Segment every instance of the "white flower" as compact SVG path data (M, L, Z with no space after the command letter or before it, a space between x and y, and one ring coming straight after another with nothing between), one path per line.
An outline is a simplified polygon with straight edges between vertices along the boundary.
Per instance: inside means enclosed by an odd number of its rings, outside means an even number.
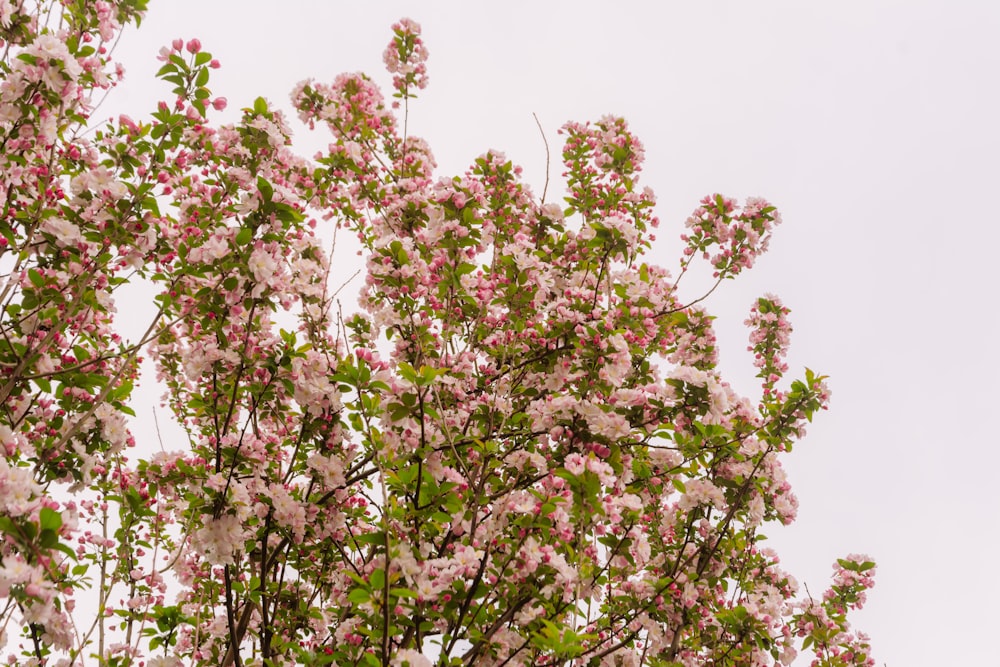
M64 42L51 33L46 33L37 36L33 43L26 50L27 53L46 59L56 59L61 60L70 58L69 52Z
M695 386L704 387L708 380L709 376L706 372L696 368L688 366L678 366L670 373L670 377Z
M33 505L32 499L42 493L41 487L34 481L31 470L27 468L9 466L7 459L0 459L0 510L12 516L19 516L31 510Z
M564 215L561 206L556 203L549 203L542 206L541 211L542 215L554 221L560 221L564 219Z
M201 260L204 262L221 259L229 253L230 249L228 240L217 231L204 242L201 247Z
M267 134L268 142L274 149L282 146L286 143L286 138L279 126L273 122L263 117L258 117L249 123L250 128L263 130Z
M393 667L432 667L432 662L419 651L412 649L400 649L391 663Z
M307 459L307 466L317 472L323 480L325 486L329 488L336 488L343 485L345 481L343 473L343 465L341 461L333 457L328 457L318 453L315 453Z
M217 519L211 519L191 536L190 544L206 561L215 565L233 564L234 560L233 555L236 550L242 549L247 537L247 532L237 516L229 514L224 514Z
M277 268L277 264L273 256L267 251L262 248L256 248L252 254L248 262L248 267L253 274L256 281L260 283L266 284L274 274Z
M54 34L40 34L31 45L25 49L25 53L36 57L45 68L42 76L48 86L53 90L59 92L63 89L66 79L75 81L83 71L81 66L70 53L65 43ZM53 61L61 62L61 67L49 64Z
M182 667L183 664L179 658L172 656L156 656L149 659L147 663L148 667Z
M345 153L355 162L360 163L363 158L363 153L362 146L358 143L353 141L349 141L344 144Z
M41 226L41 232L53 235L56 239L57 244L64 247L73 246L83 239L79 229L74 223L60 218L50 217L45 220Z
M9 0L0 0L0 26L7 28L11 28L14 9Z

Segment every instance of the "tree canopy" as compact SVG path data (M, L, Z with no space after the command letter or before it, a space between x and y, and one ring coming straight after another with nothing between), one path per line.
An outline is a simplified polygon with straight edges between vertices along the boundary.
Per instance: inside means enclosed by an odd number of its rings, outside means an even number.
M788 665L803 648L821 665L873 665L866 636L852 631L845 615L862 604L876 566L863 554L837 560L833 584L820 598L804 594L762 540L765 523L793 521L797 505L780 463L829 397L823 376L809 370L788 382L789 311L775 295L757 298L746 322L761 388L756 398L738 396L718 372L712 319L699 300L682 302L677 287L694 261L708 261L718 285L752 267L781 217L767 200L705 196L686 222L674 271L645 260L656 218L654 193L639 183L644 147L622 118L610 117L560 128L566 201L546 202L520 180L520 169L496 150L480 155L463 175L440 177L428 143L407 133L406 109L427 82L426 50L416 22L395 23L383 60L393 79L391 100L363 73L298 84L290 98L299 119L330 134L328 150L310 160L295 153L284 113L260 97L230 126L212 120L228 104L208 87L218 63L197 39L176 41L159 52L169 96L146 118L92 123L92 106L120 77L110 49L120 29L141 19L145 0L67 2L0 2L0 152L3 206L0 216L0 440L0 549L5 650L17 664L184 665ZM133 446L157 438L149 423L128 426L140 354L152 355L172 413L189 437L148 455ZM356 234L363 248L364 284L357 308L342 307L329 277L332 252L322 231L336 229ZM122 285L140 283L158 309L141 340L123 341L116 327Z

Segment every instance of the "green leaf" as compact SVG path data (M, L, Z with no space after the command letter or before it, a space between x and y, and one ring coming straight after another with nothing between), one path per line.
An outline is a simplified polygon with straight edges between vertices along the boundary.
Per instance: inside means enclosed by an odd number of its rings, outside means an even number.
M416 592L408 589L402 588L390 588L390 594L395 597L400 598L416 598L418 597Z
M363 604L369 602L371 599L371 593L369 590L361 588L356 588L351 590L348 596L348 600L354 604Z
M356 537L356 541L361 544L372 544L378 546L384 546L386 542L385 539L385 534L381 532L373 532L362 535Z
M443 526L451 523L453 518L451 514L439 511L432 514L431 519L435 522Z
M45 280L38 270L34 268L30 268L28 271L28 275L29 279L34 286L40 288L45 285Z
M59 542L58 537L55 531L48 529L40 531L39 540L39 546L44 549L51 549L57 546Z
M69 559L76 560L77 556L73 549L68 545L60 542L55 544L52 548L66 555Z
M198 73L195 80L195 85L202 89L208 81L210 77L210 73L208 69L202 68ZM198 53L199 56L204 54Z
M42 530L58 531L62 524L61 514L52 509L44 506L40 511L39 516L39 525Z
M258 177L257 185L265 203L270 203L273 198L273 187L267 180L262 177Z
M417 384L417 374L412 365L402 360L398 365L399 375L405 380L414 384Z

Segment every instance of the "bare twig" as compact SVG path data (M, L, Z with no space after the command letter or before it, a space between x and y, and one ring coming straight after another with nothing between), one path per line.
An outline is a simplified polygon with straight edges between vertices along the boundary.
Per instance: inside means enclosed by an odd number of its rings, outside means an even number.
M541 135L545 147L546 155L546 160L545 181L540 202L544 205L549 183L550 161L550 151L546 136L537 115L533 112L532 114Z

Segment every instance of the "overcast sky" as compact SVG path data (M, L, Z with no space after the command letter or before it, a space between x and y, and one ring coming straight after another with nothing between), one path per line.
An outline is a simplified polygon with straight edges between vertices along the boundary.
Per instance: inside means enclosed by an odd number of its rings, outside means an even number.
M999 665L995 643L1000 585L996 572L1000 501L996 493L1000 438L990 419L1000 412L997 281L1000 223L994 198L1000 184L1000 3L895 1L781 2L555 2L361 2L222 0L153 0L141 30L126 33L116 54L128 69L127 80L99 112L143 116L170 87L153 81L158 47L177 37L197 37L222 63L211 88L229 99L232 119L259 94L288 110L288 92L303 77L330 81L338 72L363 70L388 87L381 59L393 21L407 15L422 24L429 53L430 86L411 107L409 131L430 141L443 177L460 173L487 148L499 149L525 168L526 179L540 194L545 178L545 149L531 113L537 114L557 157L557 128L567 120L595 120L607 112L626 117L646 146L645 182L659 195L660 237L650 261L676 267L683 221L705 193L766 197L778 206L785 220L755 270L722 288L707 304L717 321L724 376L748 395L757 385L742 323L755 296L771 291L785 299L795 328L790 364L798 375L804 365L831 376L833 402L786 463L801 505L798 524L770 535L789 569L816 594L826 588L833 559L850 552L867 552L879 562L877 585L854 625L870 633L879 666ZM302 131L296 136L306 155L328 142L326 135ZM335 259L349 275L357 258L347 251ZM550 197L561 170L552 163Z

